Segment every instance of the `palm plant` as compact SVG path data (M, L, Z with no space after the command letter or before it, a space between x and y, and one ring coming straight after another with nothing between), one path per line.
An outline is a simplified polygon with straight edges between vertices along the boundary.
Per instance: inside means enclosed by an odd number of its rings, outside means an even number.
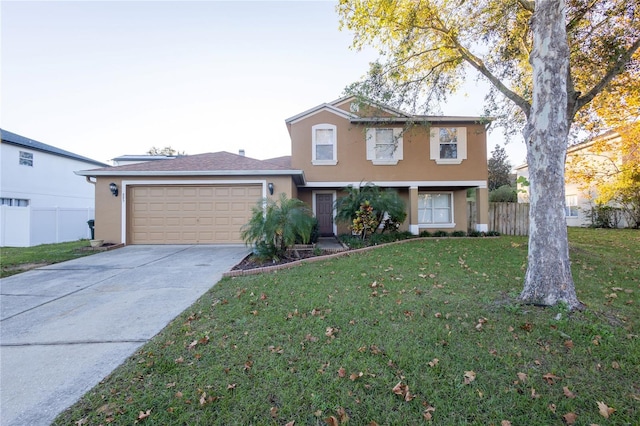
M247 245L254 245L257 255L274 260L281 258L288 248L294 245L297 238L305 243L309 242L312 230L315 222L311 211L305 203L298 199L292 198L287 198L286 194L282 193L277 201L267 198L261 200L253 207L250 221L242 227L241 237Z

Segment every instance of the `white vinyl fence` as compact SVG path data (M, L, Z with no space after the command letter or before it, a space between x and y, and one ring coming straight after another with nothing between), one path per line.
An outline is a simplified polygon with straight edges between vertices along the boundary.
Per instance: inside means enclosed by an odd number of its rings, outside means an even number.
M91 237L87 221L94 218L94 209L88 208L42 208L6 206L2 205L0 209L0 246L27 247L43 244L73 241Z

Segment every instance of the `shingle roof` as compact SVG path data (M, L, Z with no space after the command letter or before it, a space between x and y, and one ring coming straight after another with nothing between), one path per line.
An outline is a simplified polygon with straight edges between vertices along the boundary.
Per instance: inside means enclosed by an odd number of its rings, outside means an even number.
M281 156L283 157L278 157L264 160L264 161L288 168L291 168L291 156Z
M90 170L92 172L106 171L113 175L123 172L176 172L217 171L245 171L280 170L284 171L289 170L289 168L273 163L231 153L221 151L219 152L184 156L171 159L152 161L140 163Z
M74 173L83 176L133 176L137 177L152 176L239 176L256 175L260 176L271 175L290 175L296 183L304 184L304 173L300 170L293 170L289 167L279 164L221 151L221 152L184 156L178 158L88 170L79 171Z
M42 143L2 129L0 130L2 142L22 147L29 149L48 153L59 156L77 160L93 164L99 166L108 167L108 164L91 159L87 157L81 156L65 150L60 149L50 145Z

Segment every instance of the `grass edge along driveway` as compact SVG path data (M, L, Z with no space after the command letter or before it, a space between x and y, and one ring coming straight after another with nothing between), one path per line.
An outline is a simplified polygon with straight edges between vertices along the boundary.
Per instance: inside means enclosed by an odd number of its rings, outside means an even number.
M542 308L520 305L514 301L521 289L526 265L526 237L502 237L495 239L437 239L404 243L274 273L223 280L57 420L54 424L293 424L297 425L352 424L530 424L634 424L640 416L640 347L637 309L640 286L640 232L632 230L570 229L572 265L579 298L589 306L585 312L567 313L562 307Z
M45 244L29 247L1 247L0 252L1 267L0 270L0 279L35 268L66 261L98 253L98 251L89 250L90 245L88 240L79 240L75 241L51 244Z

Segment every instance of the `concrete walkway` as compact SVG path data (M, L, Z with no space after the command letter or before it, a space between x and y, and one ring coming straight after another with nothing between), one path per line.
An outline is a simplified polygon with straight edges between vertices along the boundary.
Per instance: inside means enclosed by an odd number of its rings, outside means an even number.
M240 261L249 251L245 246L128 246L123 248L37 269L0 280L0 422L1 426L26 425L49 425L58 414L76 401L215 284L224 272Z

